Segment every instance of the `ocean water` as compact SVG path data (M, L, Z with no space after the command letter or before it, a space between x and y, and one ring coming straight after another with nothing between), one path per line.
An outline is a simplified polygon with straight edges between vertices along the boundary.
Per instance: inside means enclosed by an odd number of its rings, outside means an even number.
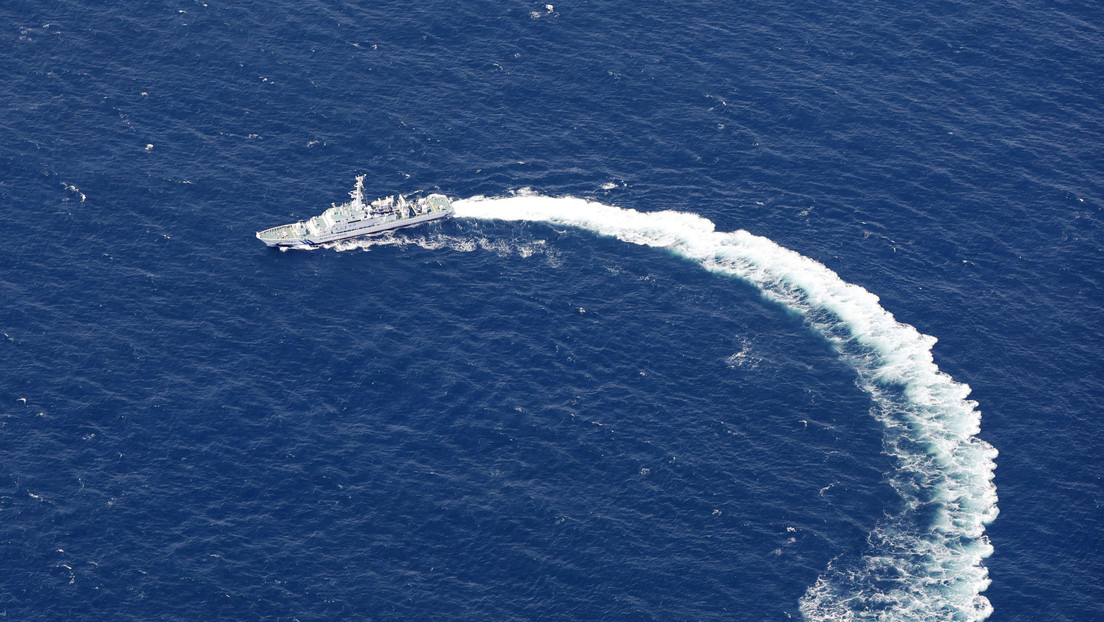
M21 620L1098 620L1104 608L1102 445L1104 294L1104 12L1094 3L465 2L117 2L108 7L17 0L0 5L0 297L0 617ZM456 201L455 219L306 252L265 249L253 231L311 216L344 197L356 174L367 174L369 195L442 191Z

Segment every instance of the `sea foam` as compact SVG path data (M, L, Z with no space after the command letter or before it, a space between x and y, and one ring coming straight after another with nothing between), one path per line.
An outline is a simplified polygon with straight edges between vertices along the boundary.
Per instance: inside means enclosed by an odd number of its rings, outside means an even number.
M895 458L896 469L887 476L902 498L902 509L891 512L877 524L862 552L843 552L807 590L798 606L807 620L983 620L993 611L982 593L990 582L982 561L993 552L983 529L997 516L997 494L992 480L997 450L975 436L980 430L980 415L967 387L937 368L930 352L936 339L894 319L873 293L845 281L824 265L746 231L718 232L709 220L693 214L667 211L645 213L570 197L554 198L523 192L509 198L476 198L454 201L457 217L538 222L575 227L635 244L662 248L695 262L711 272L736 277L757 286L767 298L801 315L812 329L821 334L856 372L859 386L872 396L872 413L884 426L884 449Z

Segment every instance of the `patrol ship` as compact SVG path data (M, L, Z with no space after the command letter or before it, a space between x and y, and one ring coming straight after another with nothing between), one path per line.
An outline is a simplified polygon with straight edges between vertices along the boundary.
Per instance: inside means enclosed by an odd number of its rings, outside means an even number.
M390 196L367 203L364 199L364 174L356 177L356 186L350 193L352 200L341 205L334 205L319 215L304 221L270 228L256 233L256 237L270 247L309 248L323 244L360 236L369 235L444 218L452 215L453 209L450 199L440 194L434 194L408 201L402 195Z

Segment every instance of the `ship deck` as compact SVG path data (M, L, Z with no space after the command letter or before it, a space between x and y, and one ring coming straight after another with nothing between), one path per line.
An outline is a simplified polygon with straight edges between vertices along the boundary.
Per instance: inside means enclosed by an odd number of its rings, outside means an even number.
M288 224L270 228L257 233L257 237L263 239L273 239L275 240L297 238L297 236L292 225Z

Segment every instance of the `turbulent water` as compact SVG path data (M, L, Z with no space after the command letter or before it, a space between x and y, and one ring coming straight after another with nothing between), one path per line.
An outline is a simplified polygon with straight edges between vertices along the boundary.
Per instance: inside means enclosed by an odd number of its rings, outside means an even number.
M40 3L18 1L0 6L0 227L6 242L0 269L0 566L0 616L13 619L458 620L1093 620L1104 605L1100 474L1104 272L1103 35L1099 9L1084 4L599 2L339 3L325 2ZM305 252L265 249L253 231L318 214L365 173L370 196L440 192L454 198L456 218Z
M460 217L537 221L579 227L635 244L665 248L716 273L740 278L755 284L766 297L798 313L839 352L842 358L858 372L860 386L874 398L874 414L886 427L886 446L897 460L897 471L890 477L908 509L879 523L870 539L871 549L852 567L835 568L807 591L800 608L808 619L848 619L856 609L895 619L933 619L953 615L982 620L992 612L988 600L978 594L990 583L981 560L993 552L983 528L997 516L996 495L992 481L996 449L975 437L981 425L976 403L966 399L969 389L938 370L930 352L935 340L895 320L871 293L845 282L825 266L747 232L719 233L708 220L691 214L672 212L643 213L572 199L523 198L462 201L456 211Z

